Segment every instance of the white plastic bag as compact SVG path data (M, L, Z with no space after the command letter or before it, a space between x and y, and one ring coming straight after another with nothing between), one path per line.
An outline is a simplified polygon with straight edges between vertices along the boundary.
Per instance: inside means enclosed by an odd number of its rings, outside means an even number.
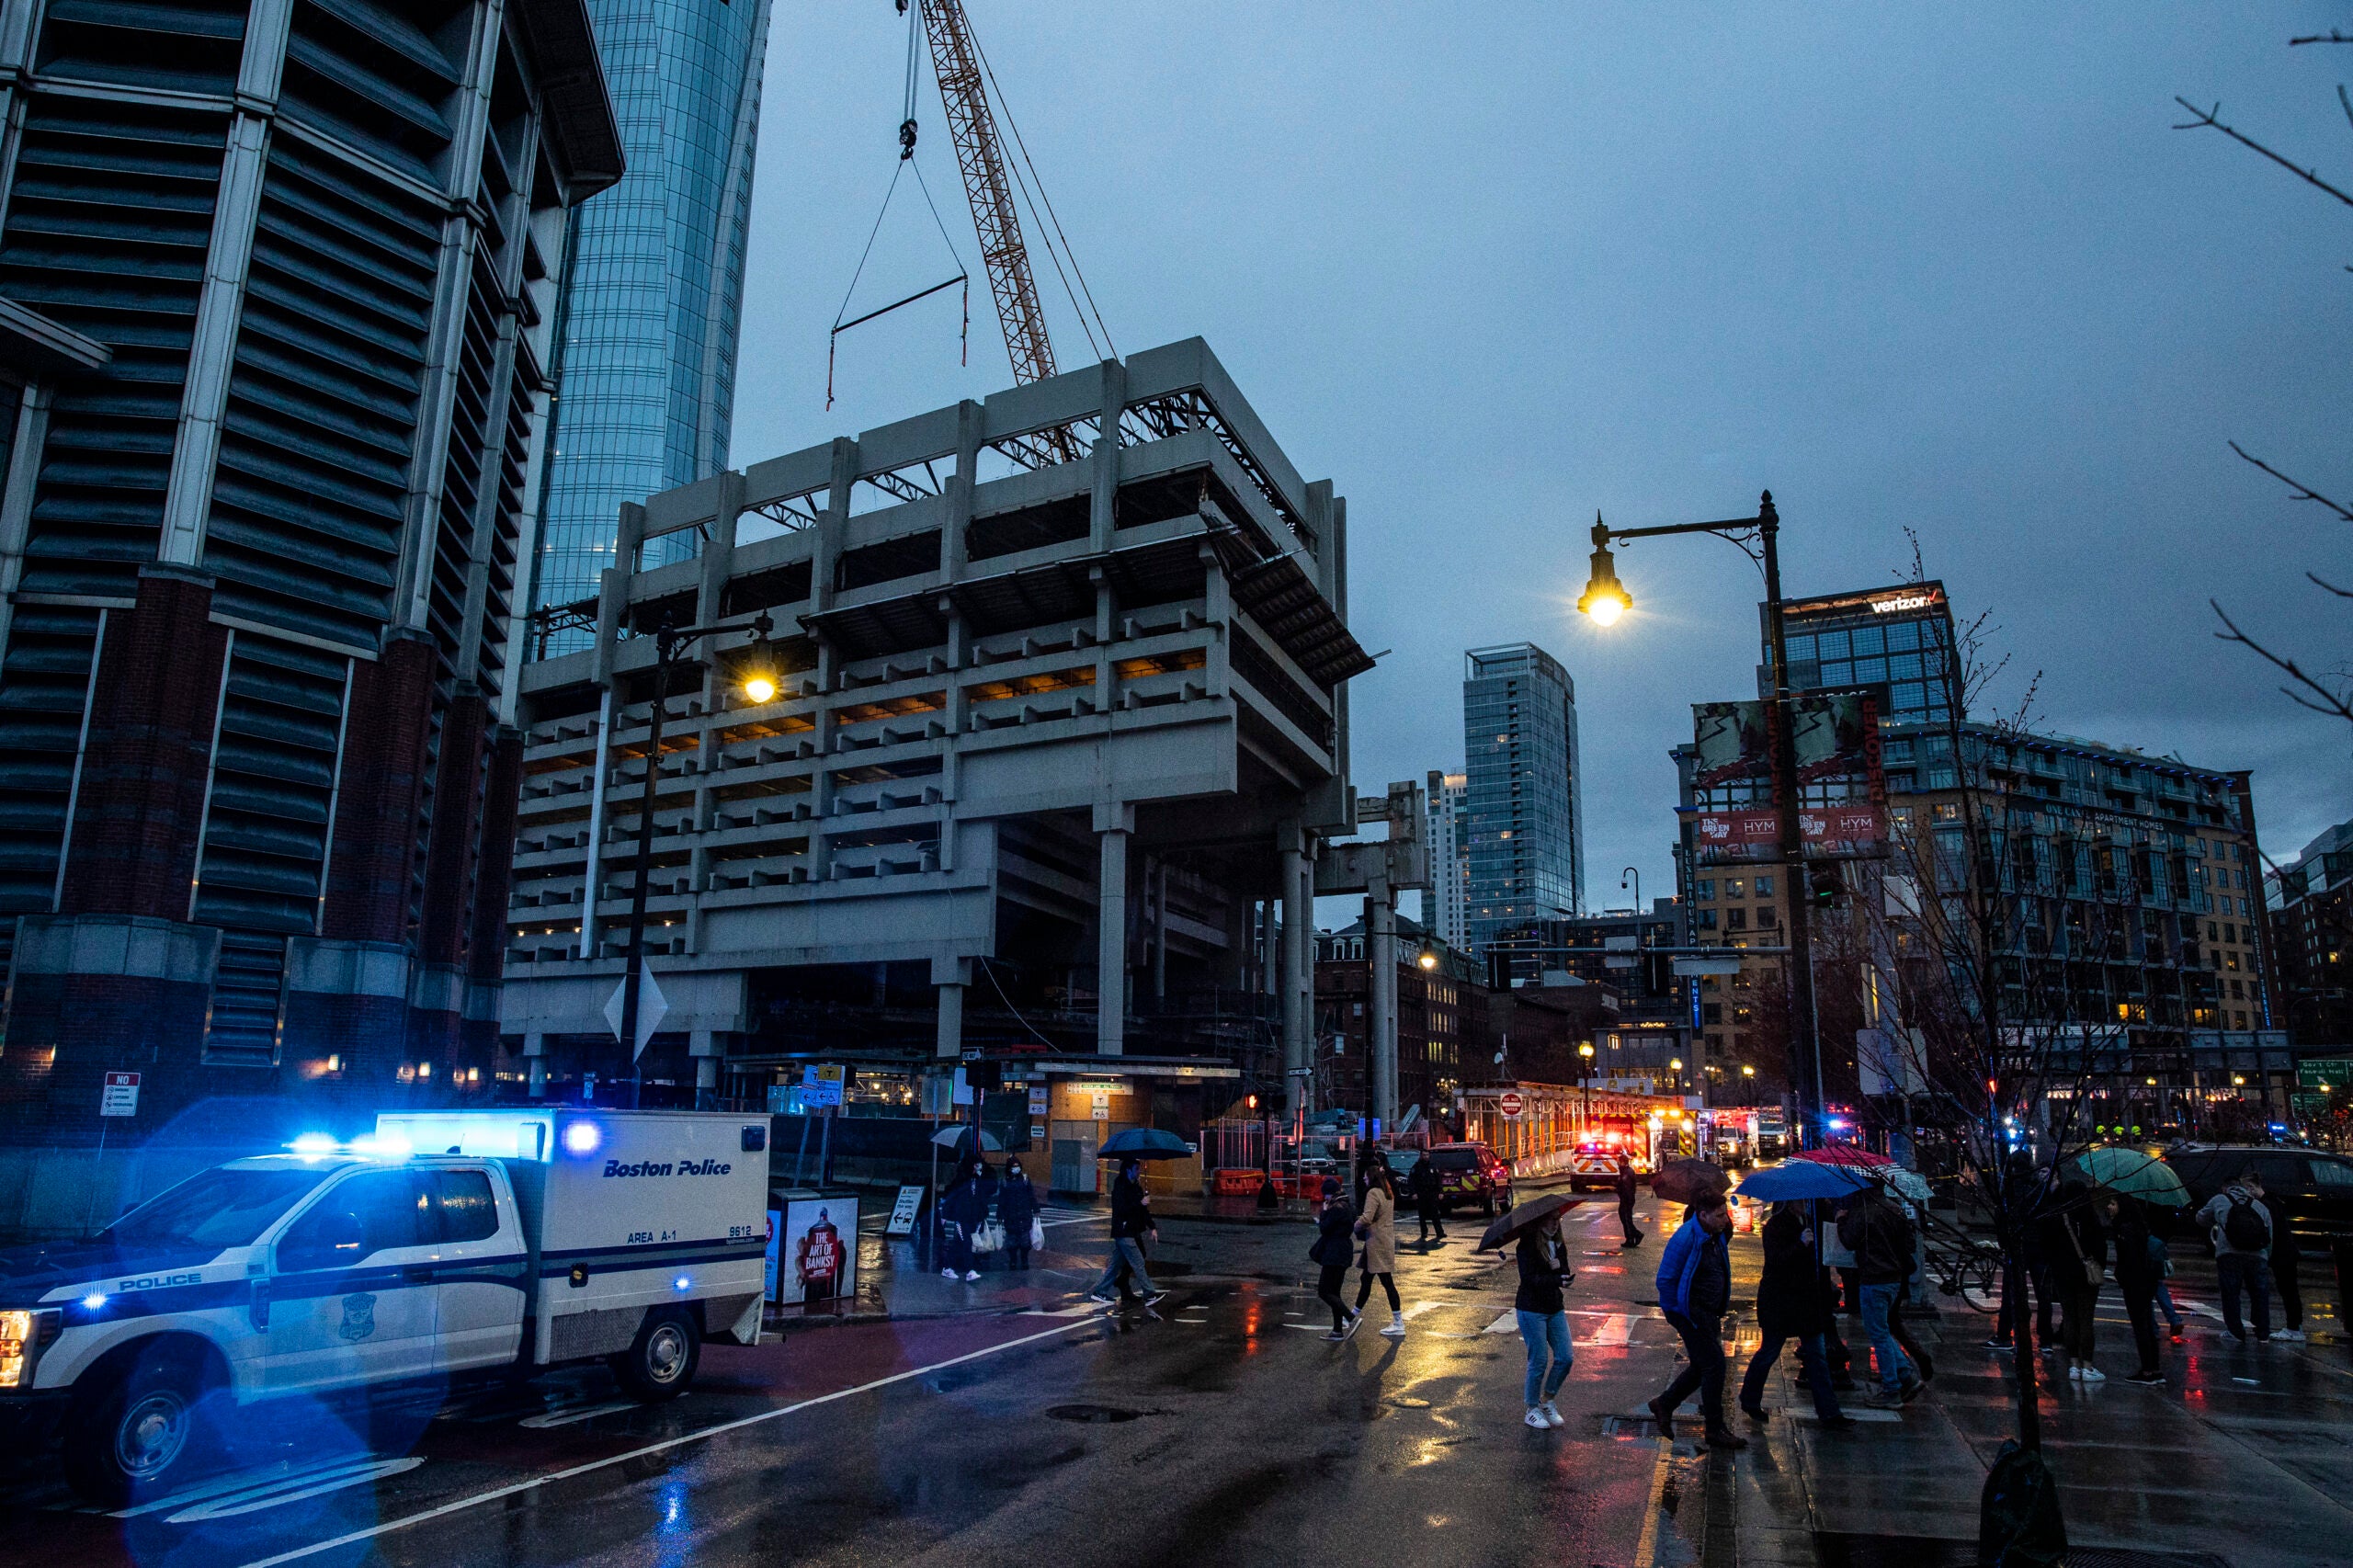
M1029 1225L1028 1245L1032 1250L1043 1249L1044 1240L1041 1222L1033 1218Z
M974 1254L984 1255L1001 1251L1005 1244L1005 1234L1001 1225L992 1219L976 1228L972 1240L972 1247Z

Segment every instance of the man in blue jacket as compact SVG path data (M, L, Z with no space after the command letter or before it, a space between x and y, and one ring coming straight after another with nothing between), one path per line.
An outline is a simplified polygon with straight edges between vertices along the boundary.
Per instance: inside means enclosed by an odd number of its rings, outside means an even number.
M1688 1363L1666 1390L1648 1405L1664 1437L1673 1437L1673 1413L1696 1391L1700 1394L1706 1445L1712 1449L1739 1450L1747 1443L1730 1430L1724 1414L1725 1358L1721 1339L1721 1323L1730 1300L1728 1238L1732 1221L1724 1198L1709 1194L1693 1204L1665 1250L1655 1281L1661 1312L1684 1342Z

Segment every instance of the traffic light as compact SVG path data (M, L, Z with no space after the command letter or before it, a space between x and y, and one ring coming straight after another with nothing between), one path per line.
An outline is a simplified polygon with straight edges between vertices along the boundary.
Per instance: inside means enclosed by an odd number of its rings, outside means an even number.
M1809 874L1808 891L1810 906L1817 910L1826 910L1836 904L1843 897L1846 891L1841 874L1835 867L1813 868Z
M1246 1095L1245 1100L1246 1110L1254 1114L1258 1110L1260 1103L1260 1097L1255 1091Z

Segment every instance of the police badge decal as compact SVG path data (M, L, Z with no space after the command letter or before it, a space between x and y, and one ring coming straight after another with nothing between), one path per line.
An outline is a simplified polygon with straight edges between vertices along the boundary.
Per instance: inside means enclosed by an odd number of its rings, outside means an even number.
M357 1342L371 1335L376 1328L374 1314L376 1298L373 1294L357 1293L343 1298L344 1316L338 1330L340 1336L348 1342Z

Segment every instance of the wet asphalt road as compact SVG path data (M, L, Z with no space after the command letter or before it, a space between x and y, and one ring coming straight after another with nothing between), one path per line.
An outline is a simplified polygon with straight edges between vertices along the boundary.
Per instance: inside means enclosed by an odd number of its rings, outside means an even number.
M1410 1330L1402 1341L1378 1335L1379 1314L1347 1345L1328 1345L1302 1259L1310 1231L1168 1221L1158 1258L1185 1270L1156 1313L1106 1314L1075 1302L1099 1222L1063 1228L1034 1294L989 1314L809 1330L756 1348L710 1347L695 1391L665 1407L625 1403L600 1370L416 1396L367 1421L320 1409L275 1409L232 1472L126 1517L81 1510L52 1482L1 1497L0 1564L460 1564L1050 1562L1055 1564L1372 1562L1633 1564L1690 1556L1643 1522L1677 1460L1638 1422L1617 1423L1673 1375L1673 1335L1647 1307L1658 1242L1620 1257L1614 1210L1592 1204L1570 1221L1577 1367L1560 1401L1569 1426L1539 1433L1521 1425L1522 1350L1510 1316L1511 1268L1470 1255L1479 1221L1465 1218L1445 1248L1400 1259Z

